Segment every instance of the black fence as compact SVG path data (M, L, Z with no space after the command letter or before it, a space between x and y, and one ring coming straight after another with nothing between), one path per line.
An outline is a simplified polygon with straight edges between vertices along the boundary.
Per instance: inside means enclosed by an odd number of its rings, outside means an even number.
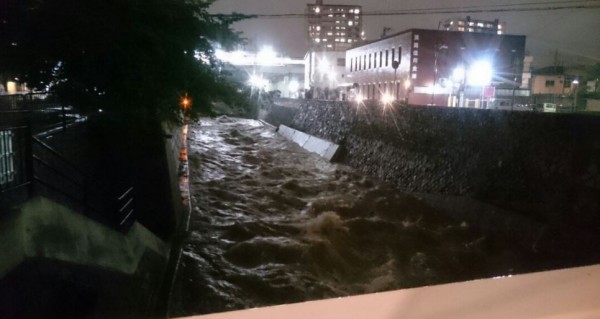
M34 196L42 195L59 202L91 218L116 229L126 231L136 219L134 205L135 190L131 187L118 191L109 185L104 185L62 155L43 140L44 136L65 132L69 126L85 121L85 117L79 115L69 107L62 106L49 96L40 94L34 95L0 96L0 217L13 207Z
M0 126L0 207L6 207L12 203L18 202L22 201L30 196L32 191L32 185L33 173L31 157L31 131L29 126L22 125L10 126ZM0 116L6 115L1 113Z

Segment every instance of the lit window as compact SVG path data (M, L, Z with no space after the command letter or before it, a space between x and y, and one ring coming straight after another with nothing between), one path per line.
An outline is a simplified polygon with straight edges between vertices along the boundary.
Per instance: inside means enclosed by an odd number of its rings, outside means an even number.
M417 79L417 74L415 73L413 73L411 77L413 78L411 79Z
M317 14L320 13L320 8L319 7L315 7L314 9L316 14L317 12Z
M349 26L353 26L353 21L349 21L348 24Z
M339 24L340 22L341 21L336 21L336 24Z
M321 30L321 26L317 26L316 29L318 31L320 31Z
M320 38L316 38L315 41L316 43L320 43L321 39Z
M417 41L419 40L419 35L417 34L414 35L414 40Z
M333 17L333 14L329 14L328 17Z
M477 27L483 27L484 25L482 22L478 22L477 25Z
M418 63L418 58L416 57L414 57L412 61L414 63Z
M0 131L0 168L2 168L0 171L0 185L9 184L7 183L13 182L17 172L16 172L14 163L15 161L15 153L13 149L13 132L9 130L4 131Z
M450 21L450 25L453 25L454 23L454 21Z
M413 66L412 69L413 72L416 72L417 70L417 66Z
M463 21L458 21L458 25L462 25L460 26L464 25L464 22Z
M418 56L418 50L414 50L413 52L413 56Z
M357 14L361 13L360 12L360 10L359 9L355 9L354 13Z
M414 42L413 45L414 48L419 48L419 43L418 42Z
M327 42L329 40L325 38L321 40L324 42Z
M328 36L332 36L334 34L332 32L328 32L327 34Z
M327 47L330 48L333 46L330 44L328 44Z
M468 32L474 32L474 29L472 28L468 28Z
M503 26L500 24L498 24L498 29L502 29Z
M350 9L349 13L350 11L350 13L354 13L354 9Z
M464 32L465 28L464 27L460 27L459 26L458 31L460 31Z
M498 31L499 36L500 35L504 33L502 31Z
M346 39L345 38L341 38L340 41L341 42L346 42Z

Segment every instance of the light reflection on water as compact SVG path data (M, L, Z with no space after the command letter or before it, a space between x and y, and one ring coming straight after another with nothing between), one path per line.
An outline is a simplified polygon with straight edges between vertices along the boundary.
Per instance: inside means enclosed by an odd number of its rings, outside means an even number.
M500 242L483 236L464 224L447 219L413 197L365 177L346 167L330 163L285 140L257 121L222 118L217 120L205 119L190 127L189 148L190 181L193 212L191 225L174 291L171 311L172 315L186 315L326 298L509 274L521 268L520 252Z

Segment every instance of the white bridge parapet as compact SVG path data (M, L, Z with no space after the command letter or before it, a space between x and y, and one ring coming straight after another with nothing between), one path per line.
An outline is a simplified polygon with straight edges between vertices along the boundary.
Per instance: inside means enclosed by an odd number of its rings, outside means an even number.
M600 318L600 265L591 266L480 280L348 297L245 310L190 317L194 319L254 319L275 318L298 319L364 319L429 318L433 319L444 318L476 318L497 319L516 318L539 319L567 319Z

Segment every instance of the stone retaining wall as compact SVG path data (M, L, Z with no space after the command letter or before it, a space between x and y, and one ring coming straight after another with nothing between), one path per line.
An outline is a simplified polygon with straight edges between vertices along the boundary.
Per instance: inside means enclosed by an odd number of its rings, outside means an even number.
M345 102L310 100L286 100L286 107L274 105L265 119L275 125L283 124L341 145L342 153L338 160L363 172L394 184L408 192L431 193L465 196L485 201L518 212L544 224L574 227L596 232L600 227L600 117L574 114L554 114L527 112L424 107L389 106L385 108L375 103L360 106Z

